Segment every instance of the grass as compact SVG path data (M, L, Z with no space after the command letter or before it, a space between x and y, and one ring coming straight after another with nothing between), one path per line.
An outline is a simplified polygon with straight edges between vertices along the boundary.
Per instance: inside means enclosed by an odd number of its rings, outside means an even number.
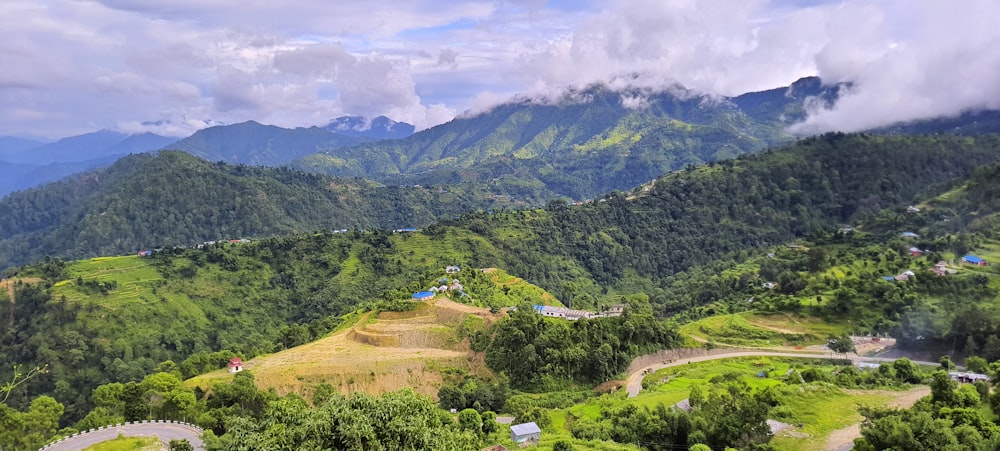
M439 298L418 305L409 312L385 312L378 314L351 315L337 331L320 340L272 354L257 357L246 362L246 368L254 374L257 385L262 389L274 388L279 394L295 392L310 399L313 387L326 382L345 394L360 390L373 393L409 388L434 398L446 377L444 369L457 369L486 377L492 374L475 354L471 353L466 342L457 340L459 327L483 327L499 318L499 314L491 314L488 309L477 308ZM214 383L229 381L233 377L223 369L198 376L186 381L186 385L209 389Z
M790 368L800 371L810 367L833 372L838 367L823 360L768 357L747 357L704 362L662 369L646 376L643 391L635 398L626 398L622 392L589 399L562 411L552 411L554 433L562 434L558 427L580 419L601 420L603 409L625 403L653 409L660 404L670 406L688 398L692 386L699 385L706 389L713 385L713 379L721 376L741 381L757 391L772 387L779 390L780 405L771 410L770 418L801 427L779 433L771 442L778 450L803 450L824 449L829 436L835 431L857 423L862 419L857 409L858 405L886 406L911 396L911 392L882 390L845 390L828 383L798 384L785 384L781 378ZM765 379L756 376L763 370L769 375ZM914 390L926 390L925 386Z
M155 437L134 436L130 437L119 435L117 438L99 443L84 449L84 451L159 451L164 449L162 443Z
M679 331L684 335L729 345L756 347L797 346L823 344L829 335L842 333L845 329L842 325L826 323L816 318L801 315L787 314L755 314L746 312L737 314L723 315L705 318L682 326Z

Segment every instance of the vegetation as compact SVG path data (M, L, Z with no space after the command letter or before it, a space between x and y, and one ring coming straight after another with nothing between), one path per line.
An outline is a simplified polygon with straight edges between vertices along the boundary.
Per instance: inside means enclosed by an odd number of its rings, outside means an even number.
M1000 285L993 268L947 263L954 274L933 277L928 268L971 252L1000 260L996 214L997 138L932 137L914 138L834 134L803 140L794 147L671 174L631 193L614 193L589 205L571 206L556 201L543 210L470 213L408 234L377 231L324 232L191 248L165 248L146 256L99 258L68 263L51 258L5 272L13 302L1 303L0 367L49 365L48 371L11 388L0 419L13 432L6 447L38 447L59 431L123 419L192 418L218 435L214 447L225 450L228 437L257 437L262 447L284 447L285 436L311 440L313 427L329 430L335 447L396 440L400 447L439 445L430 436L470 446L484 443L491 426L471 427L491 411L503 410L567 433L550 440L629 443L651 448L653 443L768 446L757 419L768 414L791 420L796 388L764 394L767 388L721 374L716 389L704 394L705 408L684 418L651 402L624 409L605 405L570 419L565 410L593 396L582 390L620 375L636 355L683 343L675 325L660 319L670 315L709 341L738 340L782 344L850 343L845 333L891 333L902 346L983 357L970 363L982 368L1000 357L995 303ZM485 363L493 374L460 373L437 390L442 405L462 411L456 427L432 407L414 442L405 442L397 429L343 432L323 422L338 415L383 415L371 398L358 401L361 414L331 386L313 393L314 409L303 400L260 391L250 376L223 376L206 387L180 384L181 379L222 367L231 356L250 357L304 344L372 318L356 311L410 312L409 294L441 284L442 277L459 278L465 289L441 295L499 317L504 307L519 306L501 320L461 319L446 334L468 346L468 361ZM902 361L874 372L803 370L794 384L833 384L839 387L893 388L923 380L918 371ZM624 316L567 322L534 314L531 303L600 310L618 302L629 305ZM816 404L843 407L842 393L817 390ZM435 402L415 395L419 400L390 401L422 411ZM947 407L964 396L939 389L938 396ZM801 325L779 325L770 317L803 319ZM449 264L463 267L458 276L443 274ZM745 421L725 419L723 410L737 412ZM945 418L937 411L927 413L934 422ZM902 238L903 231L915 231L918 237Z
M320 230L391 229L422 227L441 217L449 217L466 211L507 206L508 202L474 190L470 187L386 187L359 179L339 179L289 170L211 163L179 151L164 151L154 155L144 154L125 157L108 168L76 176L45 186L12 194L0 200L0 268L36 261L47 256L75 259L104 255L134 254L145 250L196 245L207 241L267 237Z
M649 181L672 170L761 150L768 146L791 141L782 129L801 115L805 97L829 93L815 79L798 85L793 96L784 96L784 89L733 99L710 99L679 88L657 93L635 89L618 91L597 85L566 93L562 98L543 102L525 99L495 107L488 112L460 118L400 140L383 141L306 156L295 161L293 167L333 175L369 177L388 183L451 184L477 181L517 198L540 202L559 196L580 200L613 190L627 189ZM629 103L643 102L644 108L629 108Z

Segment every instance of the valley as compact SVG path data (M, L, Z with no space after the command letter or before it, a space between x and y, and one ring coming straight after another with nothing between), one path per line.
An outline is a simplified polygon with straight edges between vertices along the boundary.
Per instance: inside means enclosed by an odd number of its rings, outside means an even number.
M998 142L991 136L973 138L825 135L781 149L674 172L627 193L612 193L582 205L554 202L542 208L469 212L448 216L421 228L322 230L270 238L202 243L192 234L184 246L149 246L150 253L67 261L52 257L5 270L3 285L16 301L2 305L4 363L47 367L12 390L5 416L24 419L58 403L56 423L5 443L41 443L56 433L139 419L186 419L207 430L206 448L225 448L236 435L270 443L292 430L330 448L340 435L311 435L306 419L332 408L344 415L381 415L378 409L401 403L425 416L420 426L461 449L493 442L514 446L491 414L537 422L543 431L542 448L564 442L586 449L631 449L658 444L768 444L778 449L816 449L859 431L867 441L876 437L868 426L837 433L895 402L908 404L931 385L935 406L988 406L990 394L971 398L972 384L951 387L937 379L953 358L990 375L989 362L1000 358L1000 332L993 327L1000 279L992 267L963 263L970 255L989 262L1000 257L994 193ZM169 151L150 158L211 176L205 180L241 180L248 175L329 186L344 193L366 191L349 181L209 163ZM538 315L533 304L600 312L620 304L624 315L571 320ZM886 335L894 338L852 342L858 354L895 344L891 358L859 358L826 347L849 336ZM705 402L685 413L669 407L700 390ZM764 428L768 419L795 426L772 436ZM432 287L438 292L425 301L411 301L412 294ZM231 358L241 358L243 371L233 374L225 368ZM478 417L475 429L454 419ZM122 166L116 176L129 181L129 172Z

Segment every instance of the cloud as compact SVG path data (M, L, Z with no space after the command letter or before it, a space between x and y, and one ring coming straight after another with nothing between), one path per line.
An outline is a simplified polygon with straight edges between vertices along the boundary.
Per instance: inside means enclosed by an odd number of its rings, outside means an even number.
M411 2L302 0L293 7L276 2L239 2L235 0L5 0L0 6L0 134L60 136L114 126L137 129L170 123L174 132L211 121L234 123L251 119L283 126L319 125L339 115L387 116L425 128L451 119L457 111L484 111L523 92L536 101L560 100L567 90L598 82L620 89L640 89L625 104L638 109L647 90L668 90L687 95L702 93L730 95L786 85L802 76L820 74L827 82L852 81L855 87L832 108L815 107L799 131L866 128L885 120L904 120L997 105L998 33L992 23L1000 14L996 0L966 0L957 5L927 0L841 1L759 0L594 0L583 2L418 0Z
M831 107L814 108L804 122L793 127L792 132L810 134L831 130L856 131L902 122L945 116L956 116L966 112L987 109L1000 109L1000 28L995 25L1000 13L1000 3L989 0L975 0L952 3L922 0L910 2L884 13L866 7L867 14L849 14L854 18L864 18L858 33L846 33L847 28L854 26L845 19L830 24L830 41L816 57L819 74L827 82L851 81L854 86ZM909 22L905 30L893 30L889 14L906 14Z

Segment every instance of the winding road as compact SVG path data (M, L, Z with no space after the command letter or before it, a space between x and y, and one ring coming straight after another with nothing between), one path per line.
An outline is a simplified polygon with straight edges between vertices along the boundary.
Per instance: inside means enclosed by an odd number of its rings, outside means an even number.
M185 439L189 441L196 451L201 451L205 449L204 444L200 437L204 431L194 426L180 423L151 423L136 423L113 426L109 426L103 429L92 431L51 444L41 450L48 451L68 451L81 450L98 443L117 438L121 434L125 436L137 436L156 437L166 445L172 440L180 440Z

